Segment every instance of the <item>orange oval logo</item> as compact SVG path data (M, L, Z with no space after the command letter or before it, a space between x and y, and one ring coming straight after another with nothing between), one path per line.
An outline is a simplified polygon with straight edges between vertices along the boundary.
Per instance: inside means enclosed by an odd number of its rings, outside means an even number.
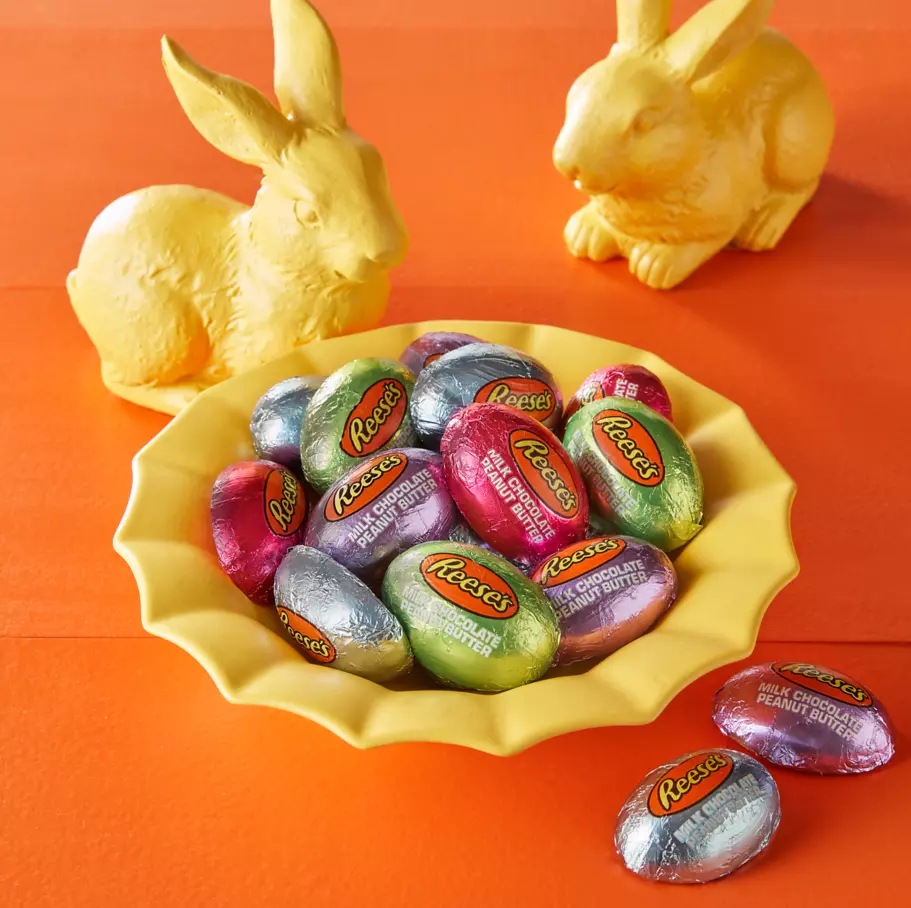
M573 580L595 570L615 558L625 550L626 544L625 540L609 537L600 539L584 540L562 550L539 566L531 578L546 588Z
M301 486L292 474L284 470L274 469L267 475L264 488L264 510L269 527L274 534L285 537L289 536L298 531L306 514L306 498Z
M337 488L325 505L324 515L327 520L333 522L344 519L356 513L374 501L398 479L407 467L408 459L405 454L396 453L378 455L357 471L349 481Z
M721 753L702 754L694 756L671 768L658 781L651 790L648 801L648 809L653 816L662 817L677 813L694 806L720 787L730 775L733 769L733 761L727 756Z
M814 692L845 704L861 707L869 707L873 704L872 696L854 680L838 673L822 671L811 663L779 662L772 665L773 670L784 679Z
M582 407L598 399L603 399L606 395L600 382L591 382L581 386L570 401L563 418L567 421L573 415Z
M299 646L308 660L321 664L331 664L335 659L337 654L334 646L323 633L310 622L279 605L277 611L280 619L286 631Z
M423 579L429 587L449 602L480 617L496 619L507 619L516 614L519 607L517 598L511 587L495 572L465 556L445 552L431 555L423 560L420 568Z
M538 498L552 513L565 518L573 518L579 513L580 495L570 467L564 455L535 433L524 429L514 429L508 437L512 457L520 473Z
M376 382L365 391L361 399L348 416L339 446L348 456L361 457L374 453L392 438L401 424L407 412L407 392L402 382L393 378L385 378Z
M654 487L662 482L665 474L663 459L657 445L645 426L632 417L617 410L609 409L595 415L592 424L592 430L597 444L612 466L625 477L643 486Z
M423 367L427 366L441 358L443 354L442 352L438 352L428 356L423 363Z
M552 388L542 381L536 379L517 377L504 377L487 383L475 394L474 403L497 403L518 410L539 421L543 421L552 414L556 406L556 398Z

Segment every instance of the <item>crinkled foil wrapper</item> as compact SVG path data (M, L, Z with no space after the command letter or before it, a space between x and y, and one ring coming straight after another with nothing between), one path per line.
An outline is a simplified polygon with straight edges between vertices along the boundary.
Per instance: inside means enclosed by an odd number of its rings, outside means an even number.
M550 415L540 421L555 432L562 422L562 396L552 375L541 363L526 354L507 346L481 343L459 347L427 366L418 377L411 403L412 422L423 444L429 448L438 449L445 429L452 417L460 410L474 401L481 389L497 379L506 378L533 379L546 385L553 394L555 406Z
M537 680L550 668L559 642L559 630L553 609L541 589L506 560L479 547L451 542L432 542L417 546L398 556L387 569L382 588L382 599L405 626L416 658L430 673L449 686L488 692L504 691ZM506 618L487 617L455 604L430 586L421 569L426 559L435 554L477 564L493 573L512 590L518 605L517 612Z
M311 398L324 380L324 376L311 375L285 379L272 386L258 401L253 411L250 426L254 449L258 457L280 463L291 468L300 469L300 436L304 415Z
M379 584L386 567L395 556L414 545L427 541L447 539L461 517L445 483L441 455L413 447L382 452L348 473L328 490L315 507L307 528L306 544L320 549L372 586ZM373 492L382 486L384 490L372 498ZM372 484L362 486L365 476Z
M720 749L693 752L659 767L647 775L622 806L616 826L615 846L627 868L646 879L672 883L704 883L720 878L736 870L765 849L777 829L780 819L780 802L777 786L768 771L752 757L730 750ZM687 792L682 793L677 775L692 771L698 779ZM725 763L726 768L709 772L697 767L716 766ZM666 803L674 812L664 813Z
M580 407L599 399L613 396L640 401L650 407L670 421L673 421L671 401L667 391L660 379L645 367L633 364L617 364L599 369L589 375L583 382L567 403L563 420L568 421Z
M474 531L495 550L527 570L552 553L584 536L588 528L588 500L581 477L559 440L541 424L511 408L488 404L472 404L457 413L447 427L442 443L443 459L447 483L460 511ZM576 496L577 508L565 517L551 498L549 506L526 478L536 473L531 467L523 474L511 448L510 440L513 432L525 433L525 437L533 436L547 446L555 463L562 463L566 474L564 485Z
M606 656L647 632L674 602L677 590L676 572L668 556L658 548L631 537L616 536L588 539L561 550L543 561L531 576L542 585L556 612L561 627L561 642L554 664L567 664Z
M306 493L295 477L282 465L265 461L243 461L229 466L219 474L213 486L210 503L211 524L215 549L222 568L238 588L256 604L268 606L273 602L273 577L288 548L303 542L306 516ZM279 535L271 529L266 512L265 493L270 474L279 471L293 482L300 492L302 513L299 527L288 535Z
M810 663L781 661L753 666L736 674L715 695L713 717L720 730L747 749L770 762L793 769L824 774L848 774L870 771L888 762L894 754L894 735L890 719L883 705L860 683L837 671Z
M482 339L471 335L454 332L440 332L427 332L415 340L404 350L400 358L403 364L417 375L428 365L446 353L463 346L475 343L485 343Z
M608 532L632 536L651 543L666 551L673 551L694 537L702 527L703 511L703 479L693 451L673 425L642 402L613 397L595 401L581 408L567 423L563 442L585 481L594 525ZM632 480L619 471L595 439L596 419L607 410L614 410L637 421L656 445L663 464L663 477L657 485L648 486Z
M379 682L386 682L410 671L413 663L411 649L401 624L394 616L361 581L327 555L313 548L301 545L289 550L275 575L275 606L288 610L313 625L330 641L336 652L330 666Z
M301 468L305 479L314 490L321 494L346 473L363 462L365 458L386 449L416 446L417 439L409 413L409 402L413 393L414 374L398 361L382 358L364 358L352 361L331 374L314 394L306 411L300 438ZM373 387L387 379L400 383L405 390L404 412L394 433L380 445L369 447L359 454L349 454L343 447L346 426ZM369 413L365 410L361 415L368 419Z

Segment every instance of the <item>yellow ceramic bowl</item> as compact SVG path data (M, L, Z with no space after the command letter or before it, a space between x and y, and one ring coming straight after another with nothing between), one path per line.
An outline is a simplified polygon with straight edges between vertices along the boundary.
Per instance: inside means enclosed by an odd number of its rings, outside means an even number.
M253 372L225 382L201 395L135 457L133 492L114 546L130 564L139 585L144 628L183 647L200 662L229 701L278 707L311 718L360 748L405 741L451 742L499 755L513 754L543 739L588 727L650 723L681 688L711 669L751 653L763 614L774 595L798 572L788 518L795 485L754 431L740 408L646 352L613 342L555 328L507 323L437 322L392 327L312 344ZM247 425L257 398L278 380L297 374L328 373L352 359L367 356L398 357L407 344L430 329L466 332L528 351L550 367L567 395L594 369L616 362L636 362L659 374L672 398L676 423L695 450L705 478L706 528L675 558L681 589L677 603L654 630L600 662L500 694L483 694L440 689L416 678L390 687L305 661L281 632L272 610L252 605L221 571L214 552L209 526L209 494L216 475L229 463L254 456Z

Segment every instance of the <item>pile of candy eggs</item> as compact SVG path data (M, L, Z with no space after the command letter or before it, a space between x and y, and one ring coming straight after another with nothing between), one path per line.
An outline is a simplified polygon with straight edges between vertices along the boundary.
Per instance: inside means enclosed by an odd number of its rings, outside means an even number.
M675 602L678 581L669 555L701 530L703 482L693 453L671 421L671 402L658 376L635 364L608 365L588 377L566 404L547 366L521 351L467 335L436 332L417 338L399 359L364 358L351 361L328 376L291 377L270 388L253 408L251 434L258 460L231 464L217 478L210 498L215 549L225 573L253 602L275 608L288 637L308 660L384 683L410 670L415 661L444 685L493 693L536 681L553 666L604 657L649 630Z

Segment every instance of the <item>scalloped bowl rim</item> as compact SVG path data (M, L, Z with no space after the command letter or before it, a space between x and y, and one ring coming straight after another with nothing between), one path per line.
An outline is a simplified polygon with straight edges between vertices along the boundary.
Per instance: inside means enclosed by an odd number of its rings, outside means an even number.
M790 529L790 510L796 486L755 432L740 407L679 372L654 354L623 344L554 327L503 322L433 321L387 327L312 343L256 370L230 379L202 393L134 457L131 500L113 540L115 549L128 562L139 587L143 628L178 645L203 665L228 701L285 709L313 720L359 748L408 741L453 743L500 755L514 754L544 739L585 728L649 723L689 683L712 669L742 659L753 651L762 617L776 593L799 572ZM652 631L581 673L563 675L495 695L441 689L394 690L349 674L308 663L281 634L272 611L251 605L219 570L207 532L208 510L200 507L218 472L230 462L254 455L244 434L255 399L281 377L329 370L357 356L383 355L395 358L413 338L432 330L458 331L508 343L539 357L558 376L573 375L574 387L592 370L612 362L637 362L655 371L669 387L677 419L701 462L710 453L720 481L706 471L707 526L676 558L682 588L677 603ZM206 429L213 414L224 421L225 438ZM550 351L573 353L559 369Z

